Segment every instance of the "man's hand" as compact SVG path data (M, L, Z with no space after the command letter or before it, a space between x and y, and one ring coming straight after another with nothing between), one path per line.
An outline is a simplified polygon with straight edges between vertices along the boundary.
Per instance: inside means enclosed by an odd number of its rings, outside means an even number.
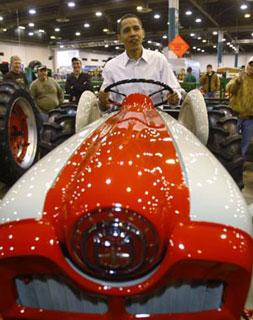
M99 99L100 107L102 111L108 110L110 107L109 98L109 94L108 92L100 91L99 92L99 96L98 94Z
M174 93L170 93L167 95L168 103L168 104L173 105L178 105L179 103L179 97L177 93L178 92L172 92Z

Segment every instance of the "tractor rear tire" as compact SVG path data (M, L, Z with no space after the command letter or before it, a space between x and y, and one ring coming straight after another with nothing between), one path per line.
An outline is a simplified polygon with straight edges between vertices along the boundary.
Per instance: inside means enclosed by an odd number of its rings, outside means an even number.
M233 178L239 187L239 188L243 188L243 159L241 151L241 136L238 132L237 124L238 118L233 116L232 110L227 104L221 105L216 104L207 106L208 110L209 126L209 136L207 146L210 151L214 154L227 170Z
M10 81L0 83L0 180L8 185L12 184L28 169L39 159L39 140L38 117L38 113L33 100L28 92L17 84Z
M43 123L41 134L41 141L40 143L41 153L43 156L55 148L66 140L70 137L75 133L75 127L76 117L77 105L70 103L66 103L61 105L57 108L49 112L49 117L47 122Z

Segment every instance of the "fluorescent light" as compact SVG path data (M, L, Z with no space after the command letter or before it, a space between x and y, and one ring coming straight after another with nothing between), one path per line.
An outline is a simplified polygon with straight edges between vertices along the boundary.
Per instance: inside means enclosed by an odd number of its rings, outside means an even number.
M213 48L217 48L216 44L215 46L214 44Z
M0 17L0 21L3 21L3 17L1 15Z
M202 42L205 43L208 41L205 39L203 39Z
M242 4L240 7L241 10L246 10L248 7L248 5L246 4Z
M80 36L82 34L80 32L76 32L75 34L76 36Z
M34 15L36 14L36 9L32 8L33 9L29 9L29 14Z
M200 40L203 38L200 36L199 35L197 39Z
M200 51L203 53L206 51L203 49Z
M39 29L38 32L40 33L44 33L46 31L42 29Z
M107 44L105 44L104 47L107 48L110 46Z
M115 49L118 50L119 50L119 46L116 46Z
M18 29L23 30L27 29L24 27L26 26L19 26Z
M75 5L75 2L71 1L69 2L68 3L68 7L72 8L75 7L76 3Z
M212 35L213 34L214 35L218 35L218 32L217 31L213 31Z
M59 29L58 27L53 30L56 32L60 32L60 27Z
M197 23L201 23L202 21L202 19L200 18L196 18L195 21Z
M35 24L31 22L27 25L30 27L34 27Z
M143 6L140 6L140 5L136 7L136 10L140 12L143 10Z
M64 48L64 45L60 45L60 48Z
M155 14L154 17L154 19L160 19L160 14Z
M34 34L34 32L29 32L28 34L29 36L33 36Z
M163 35L162 37L163 39L167 39L167 35Z
M98 11L94 14L98 17L101 17L102 16L102 12Z
M7 30L7 28L3 28L3 32L6 32Z
M89 23L85 23L84 26L85 28L89 28L90 26L90 24Z
M195 36L195 33L190 33L190 36L193 37Z
M245 14L244 15L245 18L250 18L251 16L251 14L249 13L247 13Z
M153 42L150 40L146 41L150 44Z
M196 46L193 46L193 49L196 50L197 49Z
M103 32L105 32L105 33L109 31L109 29L105 28L104 27Z
M184 13L189 16L190 15L192 15L192 11L190 10L188 10Z
M51 38L49 39L55 39L57 38L53 35L49 37Z
M201 51L201 49L199 48L197 48L197 51Z

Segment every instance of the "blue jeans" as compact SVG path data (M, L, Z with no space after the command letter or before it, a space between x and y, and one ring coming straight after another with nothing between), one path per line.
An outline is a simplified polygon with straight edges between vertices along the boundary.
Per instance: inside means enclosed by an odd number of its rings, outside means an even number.
M242 140L241 144L242 154L245 159L245 155L250 143L251 139L253 139L253 119L248 119L244 120L240 119L238 120L238 124L239 132L240 132L242 136Z
M215 92L208 92L204 95L206 96L204 97L211 98L215 96Z

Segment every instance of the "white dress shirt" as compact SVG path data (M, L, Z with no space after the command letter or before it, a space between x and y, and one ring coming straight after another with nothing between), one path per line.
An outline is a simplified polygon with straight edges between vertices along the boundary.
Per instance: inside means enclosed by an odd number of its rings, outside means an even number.
M159 52L148 50L143 48L142 56L138 60L130 59L125 50L125 52L107 62L102 73L102 74L104 80L100 90L104 90L109 85L118 81L129 79L143 79L159 81L169 85L173 90L177 92L180 99L181 97L180 90L181 88L179 83L173 72L171 67L164 55ZM132 93L142 93L148 95L162 88L156 85L143 83L131 83L118 86L112 89L114 90L128 95ZM124 97L120 95L111 93L111 99L118 102L122 101ZM161 94L152 97L152 100L156 103L161 101Z

